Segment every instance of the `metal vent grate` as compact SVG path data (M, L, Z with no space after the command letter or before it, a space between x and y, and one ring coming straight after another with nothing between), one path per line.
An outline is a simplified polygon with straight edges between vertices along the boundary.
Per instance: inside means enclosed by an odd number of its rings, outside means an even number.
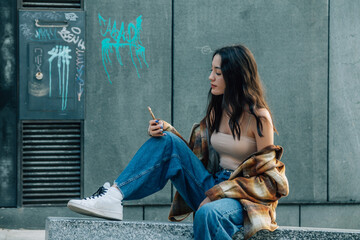
M21 4L23 8L58 8L63 9L61 8L70 9L78 9L82 8L82 1L80 0L22 0L21 3L23 4Z
M81 185L82 133L82 129L81 122L61 122L47 121L38 122L23 121L22 127L22 206L29 206L54 205L65 205L70 198L79 198L81 195Z

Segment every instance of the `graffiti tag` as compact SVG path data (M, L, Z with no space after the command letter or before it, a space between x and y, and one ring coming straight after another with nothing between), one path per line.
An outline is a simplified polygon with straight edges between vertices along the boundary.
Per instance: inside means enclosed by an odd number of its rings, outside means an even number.
M85 50L85 42L84 40L80 38L81 30L79 27L71 27L71 31L70 31L65 27L63 27L61 31L58 31L58 32L61 37L65 42L77 44L77 45L80 49Z
M81 96L83 92L84 84L84 80L82 76L84 72L85 65L84 56L84 51L77 48L76 49L76 73L76 83L78 84L77 93L79 102L81 100Z
M100 33L104 38L102 41L102 59L103 65L109 81L111 84L110 76L107 69L106 65L107 63L112 64L110 53L113 53L113 47L115 50L117 60L121 66L123 65L120 52L120 48L129 47L129 54L138 76L140 78L139 70L134 58L134 52L140 68L142 68L142 60L148 68L149 67L146 61L145 56L145 48L142 44L140 37L140 34L142 30L141 23L142 25L142 16L140 15L136 20L136 24L129 23L127 27L127 32L125 29L124 22L122 22L119 29L115 20L112 22L110 18L106 21L99 13L98 15L100 28Z
M50 28L38 28L35 33L35 37L37 40L44 41L54 39L58 39L57 35L56 34L56 29Z
M57 59L58 78L59 84L59 94L62 98L62 110L65 110L67 105L68 88L69 72L70 59L73 58L70 56L71 48L70 50L68 46L55 45L57 46L53 48L47 53L51 56L48 60L49 64L49 95L51 98L51 92L52 70L52 62L56 57Z
M76 21L78 17L75 13L65 13L65 19L71 21Z

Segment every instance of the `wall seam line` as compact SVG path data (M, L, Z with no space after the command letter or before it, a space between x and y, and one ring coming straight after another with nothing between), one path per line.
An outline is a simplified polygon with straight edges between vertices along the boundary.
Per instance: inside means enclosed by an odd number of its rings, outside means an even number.
M143 210L143 216L142 217L144 222L145 220L145 205L142 206Z
M329 128L330 120L330 0L328 0L328 58L327 79L327 201L328 203L330 199L329 188L329 176L330 168L329 170L330 165L329 158L329 149L330 127Z
M171 3L171 123L174 127L174 0L172 0ZM173 201L174 191L174 187L172 183L171 184L171 194L170 198L171 202Z
M299 205L299 227L303 226L301 224L301 205Z
M171 3L171 123L173 126L174 122L174 82L174 0L172 0Z

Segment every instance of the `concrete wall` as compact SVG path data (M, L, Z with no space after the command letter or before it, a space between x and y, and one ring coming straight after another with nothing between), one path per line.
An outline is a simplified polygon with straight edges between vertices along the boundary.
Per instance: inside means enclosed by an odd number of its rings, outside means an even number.
M280 134L276 139L276 144L282 145L285 150L283 159L287 167L289 181L291 188L291 194L284 201L326 201L327 149L327 92L328 6L326 1L239 1L232 3L230 7L224 8L222 1L176 1L174 8L174 124L183 132L187 133L194 121L198 121L204 114L207 93L209 89L208 70L211 64L211 53L204 52L205 48L214 49L228 44L243 43L253 52L259 67L259 72L265 86L270 107L273 112L275 124ZM220 8L222 14L213 14ZM297 184L300 178L303 184Z
M356 217L360 208L359 181L359 138L360 98L356 91L359 87L360 32L358 28L360 5L359 1L319 0L288 1L284 0L246 0L223 3L215 0L183 1L122 1L110 0L104 1L87 0L85 4L86 20L87 75L85 93L86 100L84 162L84 195L91 194L106 181L113 181L125 167L138 148L148 137L146 131L150 117L145 106L151 105L156 116L171 122L187 139L192 124L202 118L205 111L209 82L208 77L212 53L217 48L228 44L243 43L251 49L257 61L260 74L266 89L267 97L279 135L275 137L275 143L284 146L285 152L282 161L286 164L290 187L290 195L280 201L277 213L279 225L343 228L360 228ZM173 192L169 183L161 192L142 200L127 202L125 208L125 219L166 221ZM143 46L145 55L131 59L134 49L126 46L119 51L123 66L118 62L115 51L109 54L112 64L103 65L104 39L116 40L105 30L111 21L110 30L116 20L116 29L120 30L122 22L126 31L131 23L135 24L141 14L141 28L134 31L140 38L136 46ZM65 210L55 213L64 217L69 213ZM0 219L0 227L12 227L4 222ZM1 212L10 217L10 209Z
M331 214L342 210L339 200L349 204L344 206L342 216L358 206L359 200L355 185L342 186L351 179L356 179L356 156L359 143L356 129L358 100L355 94L358 72L350 63L356 63L360 53L350 49L357 49L356 30L349 22L359 18L355 16L359 6L349 1L306 0L302 1L244 1L235 1L225 7L220 1L199 1L174 1L173 5L160 1L147 5L132 5L110 1L101 4L93 2L87 3L87 36L98 36L97 13L102 13L102 9L108 9L104 16L126 24L142 13L143 19L141 38L146 48L146 58L150 67L140 70L141 78L137 77L133 68L126 64L113 68L114 80L112 85L107 83L98 58L90 59L90 75L95 77L88 80L87 111L85 122L85 192L95 191L93 185L98 185L121 171L143 141L147 140L146 127L149 116L144 107L151 105L157 116L169 121L187 138L192 124L203 117L209 88L208 71L213 50L226 44L243 43L254 52L279 134L274 140L285 149L283 160L286 164L290 187L290 195L281 201L278 213L280 225L360 228L358 222L349 223L343 219L331 222ZM143 219L166 220L171 191L167 188L156 195L144 200L132 202L128 208L134 216L142 212ZM100 38L94 41L88 42L89 52L98 51L96 55L100 54ZM351 174L344 178L340 165L342 155L347 159L345 166ZM348 131L335 128L336 121L347 121ZM94 170L102 166L109 171L93 179ZM130 123L135 127L130 130L121 126ZM108 101L118 103L116 107L107 105ZM346 55L341 46L349 46ZM349 82L342 87L343 76ZM344 68L340 63L346 62L349 69ZM134 88L138 92L125 95ZM345 141L350 135L351 145ZM164 61L153 62L155 57ZM130 88L123 92L124 84ZM131 98L132 94L136 94L137 100ZM171 42L171 31L173 31L173 42ZM156 71L157 77L151 77ZM160 42L162 46L153 45ZM347 90L346 98L342 97ZM342 141L343 146L336 141Z
M152 2L136 1L100 1L92 0L86 1L87 23L87 56L88 66L86 88L85 144L84 166L85 176L84 180L85 195L93 193L97 187L107 181L114 181L125 167L137 150L148 138L147 131L150 115L147 109L148 104L152 107L156 117L171 121L171 59L172 55L171 44L171 2L165 0ZM141 15L141 29L137 33L141 42L137 42L131 48L127 45L119 50L123 66L117 60L115 52L109 54L112 65L106 64L112 85L109 81L103 65L102 41L108 37L113 44L115 41L108 32L104 37L100 32L105 33L109 22L112 29L116 20L116 29L120 31L122 23L127 34L129 24L134 24ZM135 204L151 203L169 204L171 199L171 187L169 184L164 191L145 199L139 201ZM136 58L135 47L144 46L144 57ZM105 24L99 25L99 15L106 20ZM122 39L119 44L126 43ZM131 58L131 54L133 54L134 64Z
M360 182L360 176L357 172L360 167L359 155L360 137L360 97L359 93L360 85L360 30L354 26L360 23L360 19L357 14L360 9L360 2L356 1L331 1L330 14L330 41L329 82L329 176L329 190L328 195L330 201L344 201L351 202L360 200L360 185L356 183Z

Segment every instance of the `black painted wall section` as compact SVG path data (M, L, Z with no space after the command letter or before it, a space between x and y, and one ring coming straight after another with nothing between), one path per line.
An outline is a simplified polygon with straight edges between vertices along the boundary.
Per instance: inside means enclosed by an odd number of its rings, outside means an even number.
M0 109L0 190L0 207L16 207L17 183L17 168L16 145L17 141L16 137L17 119L17 102L16 59L16 48L17 44L16 39L17 28L16 19L16 1L10 0L2 0L0 3L0 21L1 25L0 30Z

